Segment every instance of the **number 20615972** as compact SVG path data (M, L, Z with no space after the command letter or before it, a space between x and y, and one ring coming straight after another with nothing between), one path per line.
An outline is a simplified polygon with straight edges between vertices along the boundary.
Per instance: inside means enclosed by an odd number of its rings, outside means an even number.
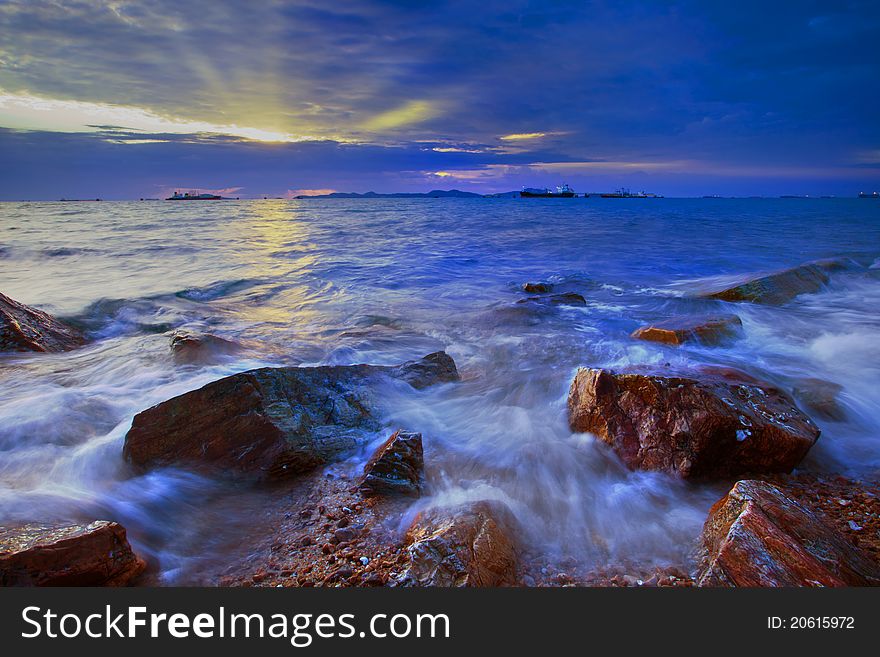
M767 618L767 629L855 629L855 618L851 616L797 616L785 617L771 616Z

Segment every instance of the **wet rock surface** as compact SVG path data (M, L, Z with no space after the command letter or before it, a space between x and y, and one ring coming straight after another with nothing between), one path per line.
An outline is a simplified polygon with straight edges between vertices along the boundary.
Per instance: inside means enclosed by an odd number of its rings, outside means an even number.
M880 585L880 565L867 553L854 545L819 516L787 494L784 488L764 481L747 480L737 482L728 494L713 506L704 528L702 539L704 554L697 580L699 586L773 587L784 586L857 586Z
M687 342L695 342L708 345L717 345L731 341L741 334L742 322L738 316L733 314L721 314L723 315L677 317L642 327L631 334L633 338L673 345L680 345Z
M819 436L819 430L783 391L735 370L708 368L686 375L627 372L583 368L578 371L569 391L568 406L570 427L575 432L592 432L612 447L629 468L668 471L685 478L732 477L751 472L788 472L800 462Z
M813 416L834 421L842 421L846 419L846 411L839 398L843 388L840 384L817 378L801 378L794 384L793 395Z
M799 473L795 475L772 475L764 479L784 490L785 494L795 499L852 543L867 552L875 562L880 563L880 472L875 472L872 479L855 480L839 475L821 475L813 473Z
M764 275L744 278L741 282L718 291L706 293L704 296L731 302L748 302L773 305L781 305L802 294L820 292L829 281L829 271L838 270L838 261L818 261Z
M75 349L85 344L85 337L80 330L61 321L44 312L20 303L0 293L0 352L61 352Z
M15 527L0 527L0 586L125 586L137 579L145 570L145 563L134 554L127 539L125 529L115 522L97 521L87 525L52 525L32 524Z
M534 304L552 306L586 306L586 300L581 294L570 292L565 293L529 297L518 301L517 304Z
M360 491L367 496L381 494L419 496L422 485L424 462L423 455L422 434L400 430L396 432L377 449L364 468L364 475L360 484Z
M215 362L223 357L237 353L240 349L239 345L233 342L211 334L194 333L185 331L175 331L171 337L170 348L175 362L179 364L206 364Z
M517 551L511 537L512 520L504 507L496 503L479 502L460 506L432 509L417 516L407 533L409 563L400 581L406 586L466 586L493 587L516 584Z
M129 462L142 467L176 464L198 469L218 470L258 478L276 478L309 470L354 447L364 432L380 428L373 412L379 405L377 386L391 378L403 379L416 388L454 380L458 377L452 358L441 352L395 367L365 365L277 368L263 368L229 376L159 404L136 415L126 436L123 452Z
M399 366L386 369L388 375L405 381L414 388L421 389L434 385L459 381L460 377L453 359L443 351L432 353L420 359L407 362Z

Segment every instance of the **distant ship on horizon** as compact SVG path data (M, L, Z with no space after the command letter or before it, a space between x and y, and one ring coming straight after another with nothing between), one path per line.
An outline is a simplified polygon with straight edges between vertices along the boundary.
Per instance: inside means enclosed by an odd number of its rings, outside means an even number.
M632 192L627 188L621 188L612 193L604 193L600 194L600 198L663 198L663 196L658 194L642 192Z
M576 196L575 192L567 183L557 187L555 192L547 188L543 189L529 188L524 187L520 193L520 197L533 198L572 198Z
M194 200L222 200L223 196L206 193L200 193L190 192L182 193L179 191L175 191L173 195L164 199L167 200L179 201L187 200L185 201Z
M876 191L871 193L861 192L859 193L858 198L871 198L876 199L880 198L880 194Z

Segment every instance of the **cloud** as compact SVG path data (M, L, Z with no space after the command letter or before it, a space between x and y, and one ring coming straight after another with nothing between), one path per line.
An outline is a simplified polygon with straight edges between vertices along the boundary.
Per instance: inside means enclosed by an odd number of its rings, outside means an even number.
M397 108L376 115L363 124L363 129L372 132L381 132L390 131L426 121L439 116L440 112L436 106L428 101L408 101Z
M0 125L20 129L71 132L105 131L109 128L149 132L163 132L173 134L189 134L200 133L228 135L245 139L269 142L287 142L313 140L314 137L288 134L232 124L221 125L203 121L191 121L174 117L162 116L147 109L110 104L46 98L24 93L18 94L7 93L0 89ZM127 140L127 143L149 143L142 140Z
M503 141L522 141L539 139L548 136L548 134L555 134L557 133L535 132L529 133L515 133L502 136L498 138Z

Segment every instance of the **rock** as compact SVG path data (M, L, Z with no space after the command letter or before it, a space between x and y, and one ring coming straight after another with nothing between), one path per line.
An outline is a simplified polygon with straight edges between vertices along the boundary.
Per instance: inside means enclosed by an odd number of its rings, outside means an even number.
M48 525L32 524L16 527L0 527L0 586L124 586L130 583L144 571L145 563L133 553L124 528L115 522L97 521L87 525Z
M0 293L0 352L14 351L21 352L62 352L77 348L85 344L85 337L80 330L56 319L44 312L20 303Z
M797 381L793 390L794 397L799 401L811 412L824 419L835 421L842 421L846 419L846 412L839 400L839 393L844 389L841 385L818 378L804 378Z
M575 293L564 293L546 296L536 297L529 297L525 299L520 299L517 304L530 303L534 303L546 305L581 306L586 306L586 300L582 295Z
M455 382L461 380L453 359L442 350L428 355L418 360L409 361L388 371L391 376L404 380L416 389L420 389L441 383Z
M578 369L569 393L568 404L570 426L573 431L593 433L610 445L629 468L673 472L684 478L735 477L748 472L788 472L798 464L818 438L820 431L782 391L736 370L709 369L678 376L633 372L615 373L609 369Z
M364 468L364 474L360 484L360 490L364 495L391 494L418 496L421 488L424 463L423 456L422 437L420 433L397 431L377 449Z
M717 345L736 337L741 330L742 323L739 317L733 314L722 314L713 316L677 317L639 328L631 334L633 338L664 343L672 345L679 345L691 341L709 345Z
M553 285L548 283L532 283L528 282L530 283L526 283L522 286L522 290L527 293L534 294L545 294L551 292L553 289Z
M331 539L331 543L336 544L349 542L359 537L362 532L362 528L358 526L347 526L335 530Z
M506 508L497 503L479 502L459 506L434 509L418 514L407 533L408 566L400 578L401 583L408 586L477 587L493 587L516 584L517 554L510 536L512 521Z
M178 331L172 335L170 347L175 362L182 364L202 364L214 362L220 357L236 353L240 347L235 343L211 334L195 334L182 331Z
M354 447L365 432L381 428L373 413L379 404L376 397L380 384L390 378L403 379L418 388L457 379L455 364L445 353L440 352L396 367L363 365L310 367L262 368L229 376L159 404L136 415L125 439L124 456L132 464L143 467L178 465L199 469L212 469L255 478L272 478L307 471Z
M818 261L760 276L749 277L734 285L719 291L707 293L702 295L721 300L735 302L742 301L773 305L780 305L801 294L819 292L829 281L828 271L835 271L835 261Z
M702 535L704 553L697 580L699 586L755 587L804 586L880 586L880 565L805 507L787 495L784 490L767 482L747 480L737 482L730 492L712 507Z

